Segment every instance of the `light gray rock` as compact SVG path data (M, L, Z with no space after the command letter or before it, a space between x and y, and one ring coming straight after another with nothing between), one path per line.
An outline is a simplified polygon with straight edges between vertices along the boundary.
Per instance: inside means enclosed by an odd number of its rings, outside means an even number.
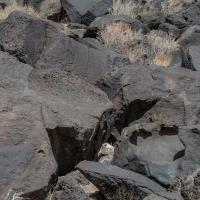
M200 43L200 27L199 25L196 25L192 26L186 29L185 32L183 32L178 40L179 44L185 47L191 46L192 45L196 45Z
M192 45L194 46L190 46L189 49L189 56L191 60L191 62L195 70L200 71L200 56L199 58L200 52L200 45Z

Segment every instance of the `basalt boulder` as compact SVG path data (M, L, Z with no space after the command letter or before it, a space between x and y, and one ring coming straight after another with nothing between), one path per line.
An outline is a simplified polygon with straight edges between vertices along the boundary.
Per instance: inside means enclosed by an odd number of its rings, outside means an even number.
M116 66L120 66L128 64L129 60L126 56L104 48L98 48L81 39L68 28L64 25L54 23L50 21L34 17L18 12L11 13L7 19L0 23L0 44L3 50L8 52L19 59L21 61L29 64L38 69L63 68L70 71L91 83L95 84L108 75L115 71Z
M168 193L165 189L155 182L140 174L119 168L119 167L112 165L108 165L100 163L88 161L83 161L77 165L77 169L81 171L87 179L88 179L105 195L107 199L112 200L121 200L135 198L139 200L143 200L146 197L152 194L156 194L169 200L180 200L183 198L177 193Z
M101 16L107 13L109 9L112 5L112 0L87 0L83 1L79 0L61 0L61 3L64 9L69 17L69 19L73 22L83 23L88 25L89 24L97 17Z

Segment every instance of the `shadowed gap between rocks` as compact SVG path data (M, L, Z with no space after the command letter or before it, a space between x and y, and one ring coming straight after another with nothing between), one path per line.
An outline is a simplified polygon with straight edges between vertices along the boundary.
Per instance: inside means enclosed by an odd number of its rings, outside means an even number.
M81 156L81 152L77 150L80 149L81 144L78 141L77 143L75 138L78 133L74 128L62 127L57 127L54 129L46 129L48 133L48 135L50 139L51 144L53 153L56 161L58 165L59 173L60 176L65 174L73 170L73 168L79 161L82 157Z
M63 8L62 7L59 13L56 13L52 15L47 17L47 19L58 23L65 22L66 24L69 20L69 16L68 18L67 14Z
M113 109L105 112L101 117L95 129L93 130L88 130L84 132L80 130L73 127L57 127L53 129L46 128L48 135L50 139L51 144L53 153L56 161L58 165L59 176L65 175L73 170L75 165L76 166L80 161L85 160L96 160L98 151L103 143L109 139L110 133L111 128L113 120Z
M119 110L118 113L116 113L115 123L116 127L121 134L121 131L131 123L143 117L143 115L155 105L159 100L159 99L146 100L142 100L138 99L132 102L127 105L123 106L122 109Z
M111 133L113 127L117 126L120 134L124 127L128 126L128 124L138 119L144 115L144 113L148 111L158 100L146 101L136 100L123 108L120 112L111 110L107 112L105 112L99 120L99 122L95 130L93 130L93 133L89 132L85 133L80 133L80 130L73 127L57 127L53 129L46 128L49 136L53 152L55 159L58 165L59 176L65 175L71 171L74 170L74 166L78 163L83 160L97 160L97 155L98 151L103 143L106 142L114 143L117 139ZM90 141L82 140L77 139L80 134L84 134L81 136L84 137L89 135L91 136ZM86 148L84 150L83 146Z

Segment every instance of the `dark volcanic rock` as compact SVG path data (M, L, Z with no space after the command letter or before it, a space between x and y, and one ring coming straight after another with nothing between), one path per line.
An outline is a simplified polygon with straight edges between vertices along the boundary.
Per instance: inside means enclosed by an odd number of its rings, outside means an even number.
M122 90L124 99L130 104L137 101L144 101L149 102L154 100L154 104L150 104L153 106L148 107L148 113L143 107L143 111L147 112L146 114L144 113L136 117L132 117L132 120L128 120L129 122L140 119L137 123L143 123L148 122L153 115L160 116L167 122L173 125L185 125L198 124L199 122L198 111L199 113L199 87L200 81L198 72L194 72L190 70L182 68L172 69L164 69L158 68L151 70L140 65L131 65L121 69L125 71L121 77ZM129 113L136 113L136 109L138 106Z
M194 173L199 171L200 165L200 156L198 152L199 152L200 144L199 146L200 136L200 128L198 124L197 126L181 127L179 130L179 137L182 142L184 145L186 150L185 151L185 155L182 159L179 168L179 175L182 176L190 176Z
M36 68L40 69L55 68L64 68L78 75L92 83L96 83L100 80L107 74L111 73L114 69L113 65L124 64L129 63L129 59L127 57L107 49L99 49L88 44L84 41L80 39L74 39L71 37L77 37L67 27L46 20L42 20L19 12L14 12L4 22L0 23L0 44L3 49L16 57L21 61L30 64Z
M189 53L188 53L191 60L191 63L195 70L200 71L200 61L199 57L200 53L200 45L192 45L194 46L190 46L189 49Z
M52 195L52 200L91 200L91 199L87 193L83 190L83 188L85 185L89 185L89 181L78 171L74 171L66 175L67 176L60 177L56 187L55 187L54 191Z
M55 157L58 163L60 172L62 175L71 170L80 160L93 158L96 151L98 151L99 145L106 140L106 132L97 132L99 122L104 112L108 112L112 107L112 103L108 99L104 92L80 79L72 74L63 70L56 69L58 70L34 70L29 77L29 87L34 95L27 97L31 102L36 102L41 104L43 108L43 113L45 125L48 131Z
M4 199L9 192L13 191L17 193L22 192L23 196L29 197L36 200L43 199L46 195L48 191L48 183L50 176L54 173L56 169L56 165L51 149L49 141L48 136L42 122L41 110L36 107L28 112L12 112L0 113L0 164L1 162L0 171L0 183L1 199Z
M120 168L113 165L107 165L95 162L83 161L77 165L77 169L79 170L105 195L107 199L112 200L123 200L129 198L135 198L139 200L143 200L147 196L154 193L172 200L178 199L182 199L178 194L172 193L170 194L165 191L165 189L156 183L142 175L126 170Z
M45 127L48 131L54 154L59 166L59 173L64 174L72 170L77 163L84 159L92 159L100 147L101 143L105 141L109 135L106 131L107 130L107 126L106 122L101 122L105 124L99 127L99 122L104 114L106 120L106 112L109 112L112 107L112 103L108 99L106 94L99 89L89 84L70 73L60 69L54 70L37 70L31 71L32 67L26 64L22 64L15 58L5 53L1 53L0 56L0 75L1 79L0 84L0 107L3 112L8 111L29 112L34 105L41 108L43 118L41 118L45 125Z
M79 0L61 0L61 3L64 9L72 22L75 22L87 24L87 25L91 23L96 17L104 15L112 5L112 0L83 0L85 1Z
M200 43L200 27L199 25L195 25L193 26L192 26L187 29L186 30L186 31L182 33L182 34L178 40L179 44L180 44L185 47L187 47L191 45L196 45Z
M128 169L139 172L153 178L162 183L166 185L172 184L172 176L177 176L177 169L180 157L183 157L185 149L178 136L178 128L171 126L166 127L159 125L155 123L148 123L146 124L141 124L131 125L123 130L120 140L120 144L116 147L115 151L115 155L113 160L113 164Z
M163 23L159 25L158 29L167 33L169 34L167 35L173 36L171 37L178 38L180 35L180 29L179 29L174 25L167 23Z
M131 18L127 16L113 15L104 15L104 16L96 18L90 25L89 28L101 28L107 25L117 22L124 22L128 24L129 24L133 31L137 31L142 30L144 32L148 32L148 27L143 24L143 23L136 19Z
M15 58L4 52L0 52L0 111L11 111L16 103L21 100L26 93L28 85L28 76L32 69L33 68L29 65L21 63Z

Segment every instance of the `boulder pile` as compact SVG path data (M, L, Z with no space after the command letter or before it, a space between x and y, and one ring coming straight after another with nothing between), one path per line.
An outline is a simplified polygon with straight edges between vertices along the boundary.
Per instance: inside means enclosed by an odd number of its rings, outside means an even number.
M200 38L200 1L195 0L38 0L0 0L0 200L200 200Z

